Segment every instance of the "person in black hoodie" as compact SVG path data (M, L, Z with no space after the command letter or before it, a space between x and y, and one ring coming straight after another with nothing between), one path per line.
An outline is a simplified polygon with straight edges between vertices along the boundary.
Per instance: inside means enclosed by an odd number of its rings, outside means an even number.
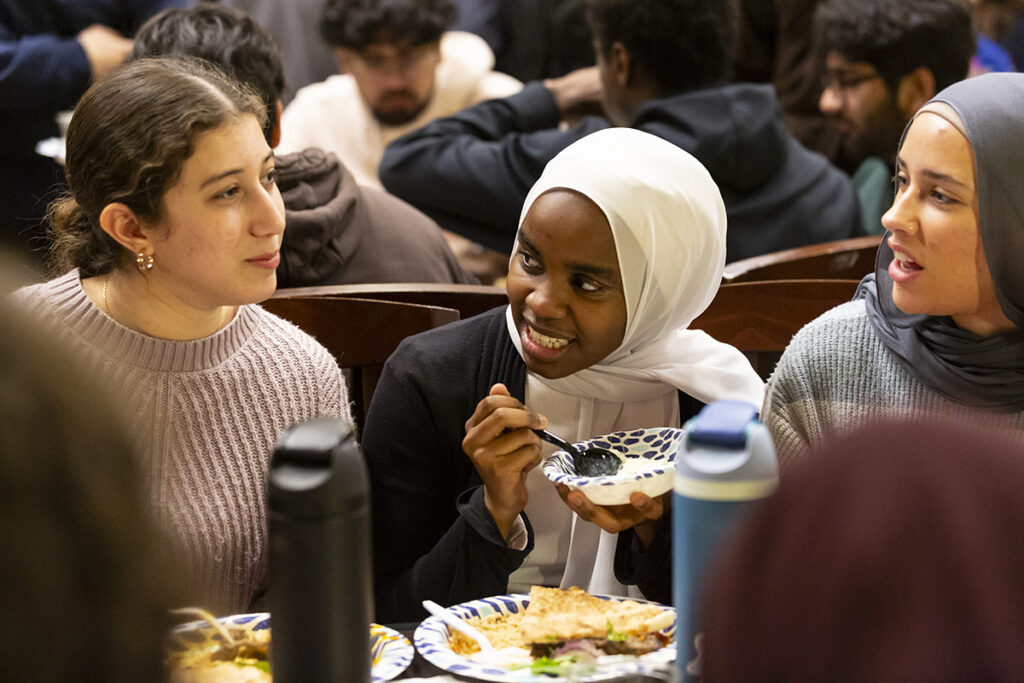
M380 167L380 179L387 189L428 214L443 227L492 248L509 252L524 198L550 158L579 138L610 125L629 126L662 137L694 155L710 172L725 200L729 225L727 260L732 261L776 250L863 235L856 195L850 180L822 156L805 149L788 131L772 86L728 83L732 36L729 4L714 0L588 0L588 14L599 64L556 79L530 83L519 94L479 104L450 117L439 119L389 145ZM584 117L571 127L559 127L561 122L601 103L608 118Z
M275 157L277 181L286 208L286 225L277 272L278 288L340 284L399 282L478 283L478 278L462 269L438 226L416 209L382 191L360 186L335 155L313 147L300 152ZM268 110L268 123L263 132L270 146L277 144L284 77L280 52L271 34L240 10L208 3L192 8L169 9L156 15L139 29L131 58L155 56L196 56L214 62L254 88L263 98Z

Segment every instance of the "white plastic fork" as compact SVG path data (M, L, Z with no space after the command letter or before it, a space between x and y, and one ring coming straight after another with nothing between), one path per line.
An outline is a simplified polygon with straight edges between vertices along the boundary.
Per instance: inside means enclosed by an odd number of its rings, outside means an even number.
M422 603L425 609L432 615L437 617L453 628L463 633L477 642L485 655L491 655L497 652L493 646L482 633L464 621L453 613L430 600L424 600Z

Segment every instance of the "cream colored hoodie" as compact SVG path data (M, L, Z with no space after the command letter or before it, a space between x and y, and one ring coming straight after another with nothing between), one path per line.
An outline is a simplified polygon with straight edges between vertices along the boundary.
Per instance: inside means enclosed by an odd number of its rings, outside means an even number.
M510 76L493 71L494 56L487 44L475 34L452 31L444 34L440 44L441 60L437 68L434 92L430 103L412 122L399 126L384 126L377 121L361 96L354 78L349 74L334 75L324 81L301 88L283 114L281 141L276 151L281 154L300 151L311 146L336 153L360 185L380 188L378 168L385 146L395 139L435 119L453 114L480 101L507 96L519 91L523 84Z

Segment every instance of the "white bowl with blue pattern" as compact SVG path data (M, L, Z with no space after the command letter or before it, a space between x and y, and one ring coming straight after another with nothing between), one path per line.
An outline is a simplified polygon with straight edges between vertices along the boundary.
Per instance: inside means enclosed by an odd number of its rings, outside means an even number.
M580 450L595 446L611 450L623 460L623 465L619 472L613 475L593 477L580 476L576 471L572 458L567 452L561 450L546 458L543 464L543 473L550 480L582 491L592 503L599 505L627 505L632 492L641 492L653 498L668 492L672 487L678 446L686 433L682 429L663 427L618 432L590 439L574 444Z

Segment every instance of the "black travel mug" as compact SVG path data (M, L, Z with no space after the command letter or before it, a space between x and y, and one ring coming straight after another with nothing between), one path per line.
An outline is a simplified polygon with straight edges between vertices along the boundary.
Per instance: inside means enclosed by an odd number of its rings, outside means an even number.
M268 477L269 583L272 632L270 658L274 683L334 683L371 680L370 625L373 618L368 474L351 424L339 419L321 418L295 425L280 435L271 460Z

